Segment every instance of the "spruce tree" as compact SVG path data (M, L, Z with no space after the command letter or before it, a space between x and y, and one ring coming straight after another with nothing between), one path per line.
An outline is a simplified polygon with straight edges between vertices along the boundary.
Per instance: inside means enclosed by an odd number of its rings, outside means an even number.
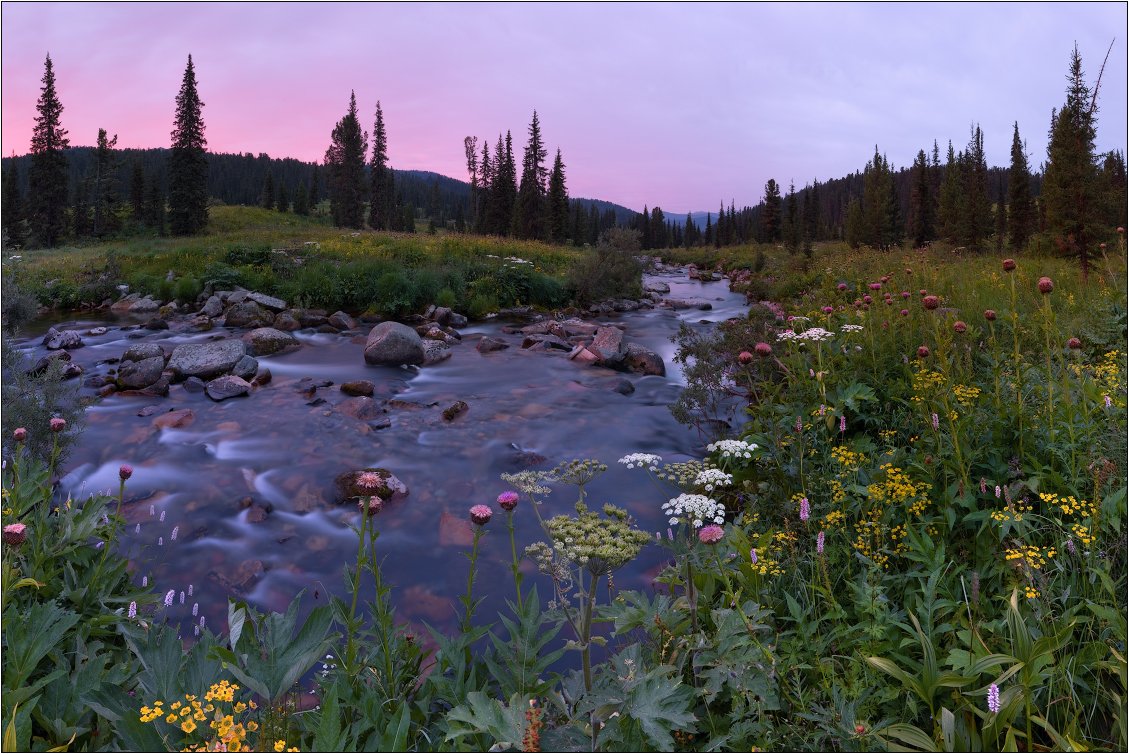
M548 203L549 231L550 239L556 243L563 243L567 240L569 231L569 205L563 161L560 149L558 148L551 173L550 173L547 199Z
M315 211L321 200L321 196L319 188L320 180L319 168L317 163L314 163L310 179L308 200L311 211Z
M158 175L151 175L147 182L148 188L145 205L145 225L160 235L164 235L166 227L166 206L165 197Z
M143 223L143 219L145 196L145 183L142 163L140 159L135 159L132 164L129 197L131 212L131 218L134 223L139 225Z
M770 178L765 185L764 206L761 218L762 240L769 243L780 241L782 220L781 214L781 199L779 187L774 179Z
M300 181L296 190L293 206L293 210L296 215L305 216L309 215L309 202L308 191L305 183Z
M368 145L368 134L362 130L358 121L355 93L351 92L349 107L345 116L336 123L331 135L331 145L326 151L324 161L327 172L327 187L334 226L358 229L364 228L364 163Z
M288 211L290 206L290 200L284 183L281 179L277 184L275 202L275 206L278 211L284 213Z
M545 198L546 194L545 183L547 171L544 165L547 153L542 140L537 112L534 110L528 133L529 137L524 153L521 180L513 212L512 231L516 237L526 239L543 239L547 236Z
M919 150L910 172L910 199L907 212L906 229L909 239L915 248L923 247L933 237L932 218L934 199L932 195L932 178L927 156L924 150Z
M988 172L983 145L983 134L978 124L971 134L965 157L965 164L962 171L963 186L958 237L961 244L975 250L982 250L984 242L993 232L992 207L988 192Z
M272 171L268 170L263 186L260 199L260 205L265 209L270 209L274 206L276 193Z
M208 220L208 194L207 189L208 167L206 152L205 126L200 112L204 104L199 98L192 57L189 55L180 90L176 98L176 112L168 165L168 204L169 229L173 235L192 235L204 231Z
M798 253L801 247L802 237L801 220L799 214L799 205L794 186L794 182L790 182L789 192L785 201L785 211L783 223L783 234L786 245L790 253Z
M713 242L716 234L712 222L712 217L711 213L707 213L707 221L703 236L704 245L708 245Z
M1071 58L1066 101L1061 110L1052 114L1052 126L1047 147L1048 158L1044 173L1041 199L1045 207L1047 230L1064 256L1078 258L1084 278L1088 277L1092 251L1089 246L1099 204L1097 194L1097 170L1095 154L1096 129L1095 125L1096 95L1085 82L1080 55L1076 45Z
M373 137L373 154L370 166L370 203L368 223L374 230L387 230L390 205L391 187L388 170L387 138L380 100L377 101Z
M660 207L657 206L651 210L650 225L650 248L655 249L663 249L669 247L669 235L665 216Z
M468 135L464 140L464 151L471 190L470 201L470 214L472 221L478 217L478 211L480 199L479 170L477 147L478 137Z
M64 152L69 146L66 130L61 127L61 113L63 108L56 94L52 59L47 55L41 92L36 108L37 114L30 147L31 161L29 172L28 217L32 231L38 244L45 247L55 247L65 235L68 192L67 159Z
M507 235L511 230L517 191L516 165L513 158L512 135L508 130L504 139L499 135L494 162L494 179L492 191L493 206L489 232L502 236Z
M719 215L717 223L715 227L715 248L719 248L723 245L727 243L728 233L728 219L725 210L723 201L719 203Z
M1126 227L1127 205L1126 197L1127 191L1127 174L1125 157L1118 149L1106 154L1100 173L1102 201L1102 222L1110 228Z
M104 238L119 230L118 207L119 202L117 180L118 166L114 151L117 141L117 135L109 138L105 129L99 129L95 154L94 172L91 182L91 201L93 212L91 231L95 238Z
M88 174L74 184L72 206L70 215L71 219L71 232L74 237L80 239L87 238L91 232L91 223L89 199L91 191L91 182Z
M1022 251L1033 232L1035 219L1031 193L1031 176L1024 145L1020 138L1017 121L1014 126L1010 168L1008 178L1008 198L1006 214L1006 231L1010 248L1014 252Z
M954 154L953 146L950 140L948 147L947 159L939 192L937 220L939 234L948 241L955 243L959 233L961 194L963 182L962 171L963 154L959 160Z
M20 191L18 168L17 163L13 160L4 178L3 187L2 212L0 212L0 222L5 238L5 246L11 248L23 248L27 242L27 237L23 215L23 198Z
M496 202L494 193L495 187L495 173L494 164L491 160L488 141L484 140L480 168L480 199L478 203L474 226L477 233L487 234L491 232L490 222L493 215L493 208Z

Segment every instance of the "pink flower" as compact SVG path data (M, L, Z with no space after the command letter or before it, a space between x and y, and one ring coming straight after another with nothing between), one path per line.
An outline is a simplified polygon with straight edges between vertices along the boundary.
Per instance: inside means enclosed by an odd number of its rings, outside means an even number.
M478 504L470 508L470 516L473 523L479 526L482 526L489 522L493 514L492 509L486 505Z
M1082 343L1080 339L1076 337L1073 337L1068 340L1067 344L1068 348L1073 350L1077 350L1082 348Z
M810 503L806 497L803 497L800 502L799 516L801 521L805 521L809 520L811 511L810 507Z
M167 607L171 607L175 598L176 594L175 590L170 589L166 594L164 598L164 605L167 609Z
M137 602L132 600L128 608L128 618L132 619L136 618L137 612Z
M1017 265L1014 259L1008 258L1003 260L1002 264L1004 271L1009 272L1016 270Z
M122 481L128 480L132 475L133 471L133 467L128 464L122 464L119 469L119 476Z
M997 684L993 683L989 685L987 697L987 705L991 713L997 713L1001 710L1000 693L999 688Z
M879 282L869 283L869 288L872 290L880 290L882 287L882 283Z
M357 475L354 482L354 486L367 494L374 494L379 491L383 483L383 479L379 473L370 471L366 471Z
M848 287L846 283L839 283L837 287L839 291L846 291Z
M988 309L984 311L984 317L989 321L994 321L997 317L995 310Z
M704 544L715 544L724 538L724 531L722 527L718 525L709 525L702 528L698 531L698 537L700 542Z
M908 299L911 295L912 294L908 291L903 291L902 290L901 295L903 299Z
M821 309L823 313L829 315L833 313L834 312L834 308L830 306L825 306Z
M939 418L937 413L932 413L932 426L935 431L939 429Z
M758 561L757 553L755 548L750 549L750 557L751 563L755 565Z
M755 352L760 356L765 357L771 355L772 351L771 345L765 342L758 342L754 348Z
M26 525L21 523L16 523L3 526L3 541L10 546L17 547L25 541L26 537Z
M847 425L847 420L845 415L840 416L840 432L845 433Z
M1054 287L1053 281L1049 277L1043 276L1038 281L1037 285L1039 292L1045 295L1049 294L1053 291Z
M938 308L940 301L938 297L934 295L926 295L922 300L923 306L928 310L934 310Z
M502 509L508 512L513 511L516 507L519 500L519 496L517 492L513 491L507 491L500 494L497 498L497 502Z
M930 355L930 349L924 345L920 345L917 350L917 357L920 359L927 359Z
M50 428L52 432L58 433L62 431L66 426L67 422L61 418L55 417L50 420Z
M863 300L865 304L871 304L873 301L872 297L868 294L863 296Z
M375 515L382 511L384 501L379 496L373 495L366 498L361 498L358 502L358 508L364 515Z
M13 433L13 438L15 442L20 443L25 441L27 435L27 431L25 427L20 427L15 429Z
M907 309L902 309L900 313L902 317L903 316L909 316L909 310Z
M738 356L738 360L741 365L746 365L752 362L753 358L753 354L748 351L742 351Z
M816 547L818 555L824 553L825 539L825 531L820 531L817 536Z
M955 333L962 334L966 332L967 326L965 322L959 320L953 324Z

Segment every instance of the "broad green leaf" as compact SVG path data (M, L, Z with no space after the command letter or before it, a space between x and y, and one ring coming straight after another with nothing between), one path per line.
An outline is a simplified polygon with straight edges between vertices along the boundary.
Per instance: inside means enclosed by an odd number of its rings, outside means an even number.
M894 723L876 732L877 735L892 737L906 746L908 751L934 752L938 751L936 744L931 738L920 729L912 725L901 723Z

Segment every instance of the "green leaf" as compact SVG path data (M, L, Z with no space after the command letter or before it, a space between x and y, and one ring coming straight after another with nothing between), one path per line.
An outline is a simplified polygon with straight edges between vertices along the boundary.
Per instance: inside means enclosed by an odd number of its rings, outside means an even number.
M894 723L874 733L879 736L885 736L892 737L906 746L908 751L936 752L938 749L935 742L918 727L902 723Z
M497 746L504 748L516 748L523 738L525 722L523 699L517 694L513 695L508 706L503 704L480 691L471 691L466 698L466 703L456 707L446 714L451 729L446 738L449 741L471 734L485 734L495 741Z
M344 750L345 736L341 728L341 713L339 701L339 686L335 683L330 688L326 689L322 697L319 721L311 747L313 752L335 752Z
M3 734L3 750L6 752L14 752L19 750L16 732L16 720L19 705L17 703L12 710L12 716Z
M658 751L670 751L674 749L674 743L671 730L684 730L697 720L691 709L693 702L693 690L684 684L677 676L674 669L668 666L659 666L651 670L640 680L630 687L620 713L637 721L645 734Z

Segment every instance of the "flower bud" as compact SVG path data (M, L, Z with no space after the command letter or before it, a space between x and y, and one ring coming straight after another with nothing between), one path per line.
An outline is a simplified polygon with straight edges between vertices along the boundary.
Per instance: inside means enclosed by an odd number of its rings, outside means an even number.
M742 351L738 356L738 360L740 364L745 365L751 363L753 359L753 355L748 351Z
M757 354L762 357L766 357L772 354L772 346L765 342L758 342L754 349Z
M13 434L13 438L15 442L20 443L24 442L26 438L27 434L27 430L23 427L19 427L14 430Z
M52 432L58 433L63 431L66 426L67 422L61 418L55 417L50 420L50 428Z
M991 321L995 321L997 317L996 310L988 309L984 311L984 316L986 320Z
M1053 291L1054 287L1053 281L1048 277L1045 276L1040 278L1037 285L1039 292L1045 295L1049 294Z
M127 480L132 476L133 470L132 466L128 464L122 464L119 469L119 477L123 482Z
M1082 348L1082 343L1080 339L1076 337L1073 337L1068 340L1067 344L1068 348L1074 350L1078 350Z
M955 332L959 334L965 333L967 329L966 323L958 320L954 323L953 327Z
M920 359L927 359L930 355L930 350L926 345L922 345L917 348L917 357Z
M1017 266L1015 260L1011 258L1003 259L1002 265L1005 272L1011 272L1015 270Z
M926 295L922 300L923 306L928 310L934 310L939 307L940 301L938 297L934 295Z

